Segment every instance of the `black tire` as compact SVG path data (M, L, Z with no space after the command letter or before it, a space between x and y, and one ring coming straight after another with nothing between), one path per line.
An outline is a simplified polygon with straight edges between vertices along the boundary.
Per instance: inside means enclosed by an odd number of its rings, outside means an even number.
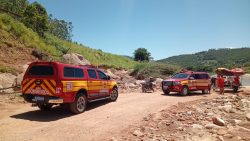
M238 86L233 86L233 90L236 94L238 91Z
M188 87L187 86L183 86L183 88L180 94L183 96L184 96L188 95L189 91Z
M108 99L112 102L116 101L118 97L118 91L115 87L112 91L112 93L110 95L110 99Z
M169 90L165 90L163 91L165 95L169 95L170 93L170 91Z
M142 87L142 93L145 93L146 91L144 87Z
M38 108L43 111L49 111L52 107L54 105L46 104L38 104Z
M78 93L76 96L75 100L74 102L69 104L70 111L73 113L77 114L82 113L86 110L87 104L87 97L82 93Z
M208 94L209 92L209 90L207 89L203 90L202 89L202 94Z

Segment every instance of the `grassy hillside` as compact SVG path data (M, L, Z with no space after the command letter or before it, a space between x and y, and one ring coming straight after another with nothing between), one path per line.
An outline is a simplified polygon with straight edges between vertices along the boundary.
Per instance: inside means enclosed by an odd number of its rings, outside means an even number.
M234 68L235 67L243 67L246 71L250 72L250 48L244 47L246 48L227 49L229 48L221 49L211 49L207 51L204 51L193 54L189 54L176 56L171 57L157 61L157 62L168 63L178 65L184 68L186 68L192 70L206 71L213 72L215 68L220 67Z
M135 65L134 69L131 73L131 75L138 79L143 79L151 77L158 78L165 78L165 77L173 74L179 71L180 69L180 67L168 64L159 63L155 62L150 62L148 63L142 63Z
M48 33L45 34L45 38L39 37L37 33L28 28L23 24L17 20L14 19L10 16L6 14L0 13L0 31L2 35L0 39L0 48L2 47L11 46L27 48L34 50L39 50L48 55L54 60L63 61L61 56L69 49L69 53L70 52L78 53L82 55L94 65L105 65L110 66L116 68L124 68L128 69L133 68L136 62L126 57L115 55L110 53L106 53L100 50L92 49L83 45L63 40L60 39ZM8 58L11 59L13 58Z

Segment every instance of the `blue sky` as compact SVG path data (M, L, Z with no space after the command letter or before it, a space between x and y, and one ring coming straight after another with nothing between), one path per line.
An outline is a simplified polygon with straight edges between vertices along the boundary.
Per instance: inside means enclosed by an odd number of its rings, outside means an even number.
M73 40L95 49L100 49L104 51L116 54L133 56L134 50L140 47L144 47L150 52L155 60L161 59L175 55L193 53L210 49L211 48L223 48L228 47L233 48L246 46L250 47L250 0L70 0L38 0L38 2L45 6L48 12L57 18L72 22L74 27L73 30ZM29 0L32 2L35 0Z

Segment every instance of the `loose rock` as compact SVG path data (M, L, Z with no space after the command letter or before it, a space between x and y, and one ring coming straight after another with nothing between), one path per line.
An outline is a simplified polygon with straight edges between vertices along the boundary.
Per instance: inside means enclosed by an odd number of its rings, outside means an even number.
M225 121L222 119L217 117L213 117L215 118L212 118L213 123L220 126L225 126Z
M143 137L141 136L145 135L139 130L141 129L138 129L134 131L133 134L135 136Z
M218 129L222 127L219 126L211 123L204 126L206 127L204 128L209 129Z
M193 123L192 128L197 129L202 129L203 127L203 126L198 124L194 124Z
M250 113L247 113L246 116L246 118L249 122L250 120Z

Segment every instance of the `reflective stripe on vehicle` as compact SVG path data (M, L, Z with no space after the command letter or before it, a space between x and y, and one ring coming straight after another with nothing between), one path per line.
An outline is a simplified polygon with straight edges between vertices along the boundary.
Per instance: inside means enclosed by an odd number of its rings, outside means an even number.
M35 83L35 82L40 79L25 79L23 82L22 88L22 92L25 94L38 94L47 95L51 95L55 94L56 82L53 80L51 80L41 79L42 83L38 85L38 84Z

